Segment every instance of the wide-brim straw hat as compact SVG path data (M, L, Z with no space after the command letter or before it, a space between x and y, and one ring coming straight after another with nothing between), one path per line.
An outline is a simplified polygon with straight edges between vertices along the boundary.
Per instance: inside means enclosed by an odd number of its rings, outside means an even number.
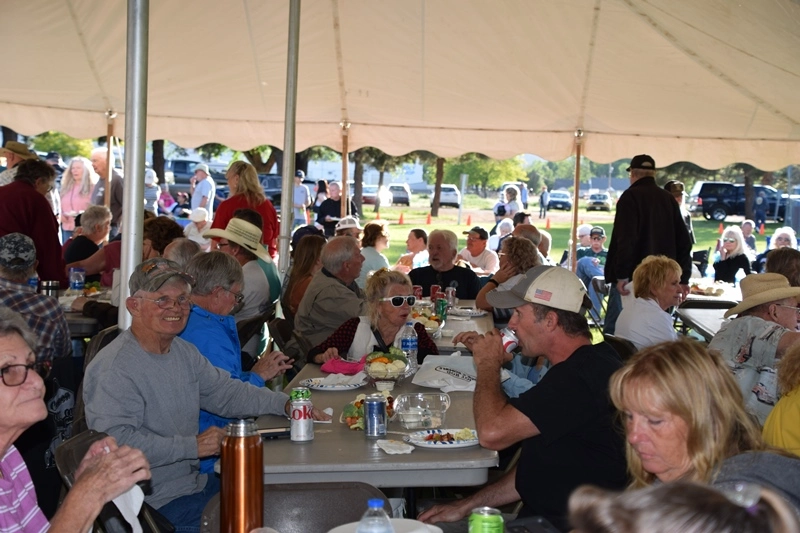
M218 228L209 230L203 233L203 238L224 238L234 243L243 247L264 261L270 262L271 259L265 248L261 245L262 231L260 228L241 219L234 218L229 221L227 226L224 230Z
M763 274L755 274L749 275L742 279L740 286L742 294L742 301L737 305L724 313L725 318L735 315L762 304L800 296L800 287L791 287L788 280L785 276L774 273L765 273Z
M33 153L25 144L15 141L8 141L0 150L0 155L2 155L10 152L22 158L27 160L34 159L38 158L37 154Z

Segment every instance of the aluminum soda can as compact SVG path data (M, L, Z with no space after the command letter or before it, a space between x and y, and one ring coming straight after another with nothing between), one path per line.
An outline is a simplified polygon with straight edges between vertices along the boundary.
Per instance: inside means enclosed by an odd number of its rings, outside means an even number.
M472 510L469 520L469 533L504 533L504 520L501 512L497 509L489 507L479 507Z
M436 296L441 290L441 286L437 284L435 284L430 286L430 296L431 302L435 302Z
M220 532L225 533L246 533L263 526L263 453L261 436L257 433L254 421L239 420L228 423L226 436L223 440L221 449Z
M505 328L500 331L501 335L502 344L505 351L509 353L513 352L518 346L518 339L513 331L508 328Z
M364 430L366 438L382 438L386 436L387 427L386 397L382 394L371 394L365 398L363 407L364 411Z
M311 399L311 393L309 388L305 387L294 387L290 394L290 400L303 399Z
M310 399L305 398L291 399L291 410L290 439L294 442L306 442L314 440L314 433L312 413L312 403Z
M438 298L436 301L435 314L443 320L447 319L446 318L447 310L448 306L448 302L446 298Z
M415 296L417 300L421 300L423 297L423 287L420 285L413 285L413 293Z

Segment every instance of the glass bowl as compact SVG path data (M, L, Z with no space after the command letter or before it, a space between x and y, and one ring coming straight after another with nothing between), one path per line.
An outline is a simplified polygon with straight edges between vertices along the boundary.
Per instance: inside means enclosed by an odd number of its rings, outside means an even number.
M411 394L401 394L395 400L395 417L399 418L404 429L433 429L442 427L445 422L445 414L450 405L450 396L445 393L415 393Z

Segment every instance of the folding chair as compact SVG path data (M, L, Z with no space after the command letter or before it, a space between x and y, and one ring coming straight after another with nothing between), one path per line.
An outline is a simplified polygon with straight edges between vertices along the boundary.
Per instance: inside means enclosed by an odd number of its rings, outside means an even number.
M88 345L84 354L84 375L86 369L98 353L118 336L120 332L119 327L115 325L102 330L92 337ZM73 435L86 431L88 428L85 418L85 407L83 399L82 381L78 388L73 417Z
M604 341L610 345L611 345L618 354L623 362L627 361L632 355L638 351L634 344L630 340L609 334L604 334Z

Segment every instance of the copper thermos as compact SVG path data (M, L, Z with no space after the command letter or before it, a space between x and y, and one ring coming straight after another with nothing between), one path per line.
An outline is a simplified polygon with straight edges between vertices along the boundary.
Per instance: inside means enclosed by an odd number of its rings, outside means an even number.
M254 421L238 420L227 424L227 435L223 440L221 451L221 491L220 495L221 507L220 521L221 533L247 533L256 528L263 527L263 457L261 436L257 433Z

